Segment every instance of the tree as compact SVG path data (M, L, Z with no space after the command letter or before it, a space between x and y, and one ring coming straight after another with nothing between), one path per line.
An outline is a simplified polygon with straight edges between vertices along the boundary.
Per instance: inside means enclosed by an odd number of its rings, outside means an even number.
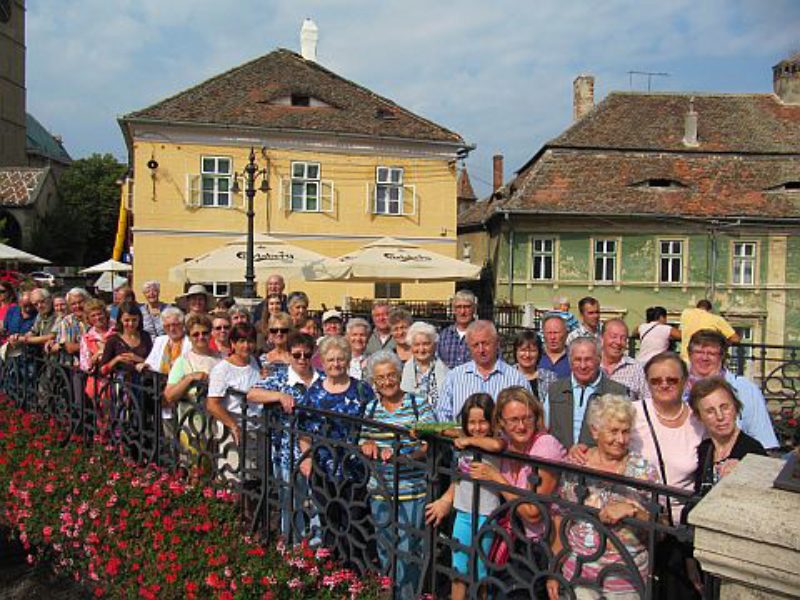
M74 161L61 177L58 184L61 202L44 220L36 236L37 244L43 254L58 264L71 264L90 265L110 258L113 250L119 211L120 190L116 182L126 171L126 165L120 163L110 154L93 154L88 157Z

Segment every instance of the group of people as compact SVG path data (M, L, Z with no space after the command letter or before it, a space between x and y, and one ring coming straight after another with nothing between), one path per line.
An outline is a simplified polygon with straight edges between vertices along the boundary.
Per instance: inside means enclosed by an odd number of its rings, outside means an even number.
M703 494L749 453L763 453L778 446L762 394L753 382L724 368L728 344L739 340L703 305L687 316L687 327L678 329L666 324L666 311L654 306L638 329L642 352L637 360L627 355L630 332L623 319L600 320L600 302L588 297L579 302L580 321L562 303L543 318L539 332L524 329L514 338L512 362L501 357L499 333L492 322L476 319L477 300L470 291L457 291L452 302L453 323L441 329L414 319L408 310L376 300L369 320L327 309L319 322L309 315L309 297L301 291L286 295L282 277L269 277L267 298L252 310L224 300L215 304L203 286L193 285L172 306L161 302L159 282L145 282L140 304L129 287L118 290L112 307L77 287L68 292L60 309L45 288L21 292L16 303L12 287L0 283L0 313L4 313L4 336L9 348L29 345L64 355L87 374L86 394L100 402L103 378L132 378L149 369L168 378L159 404L165 435L175 441L185 412L197 403L199 386L207 385L205 410L227 429L236 445L242 444L242 411L257 418L266 405L278 405L285 421L273 438L271 473L283 483L280 496L284 532L310 526L296 522L289 489L303 484L313 497L333 486L338 494L355 482L356 465L342 453L341 445L357 446L370 465L365 505L375 525L378 558L385 566L399 550L395 582L401 597L412 597L421 578L420 563L408 558L419 554L425 541L414 529L444 523L451 510L455 509L453 568L463 579L453 581L453 598L464 598L468 575L481 580L487 568L479 559L476 574L465 550L473 547L474 514L479 528L500 504L524 492L582 502L597 509L600 521L616 533L644 577L649 577L646 539L623 519L648 519L647 502L635 489L592 483L585 498L576 478L545 469L532 479L530 465L490 455L508 450L537 459L565 462ZM564 577L590 581L607 565L623 561L611 543L598 554L602 536L589 521L571 520L564 536L554 534L562 516L554 506L548 531L541 505L521 504L515 515L524 521L525 536L559 551L566 545L570 553L562 568ZM439 498L429 498L423 465L428 443L411 435L399 437L395 428L411 431L434 421L458 424L453 485ZM636 582L618 572L601 580L600 588L579 588L580 598L635 597ZM686 598L696 594L702 582L688 566L689 551L678 569L661 575ZM676 524L685 520L688 507L676 502L664 507L664 518ZM541 591L553 600L565 593L554 579ZM686 361L667 347L683 335ZM311 524L337 519L335 509L312 517ZM293 441L286 423L296 417L299 433ZM482 460L470 460L475 450L491 453ZM488 555L491 535L478 536ZM479 482L478 506L473 506L474 482ZM330 419L313 410L340 414L342 419ZM353 489L354 506L365 500ZM299 406L311 410L292 418ZM386 526L396 514L398 528Z

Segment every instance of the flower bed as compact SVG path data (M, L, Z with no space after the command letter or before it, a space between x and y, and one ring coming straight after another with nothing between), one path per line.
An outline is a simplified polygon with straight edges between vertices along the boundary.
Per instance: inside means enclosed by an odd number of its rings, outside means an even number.
M159 469L142 467L106 448L84 446L78 439L63 447L61 434L55 424L38 415L22 412L4 400L0 401L0 519L14 531L28 552L28 562L49 560L56 570L80 582L97 597L198 598L383 598L389 582L360 576L333 563L326 549L313 550L305 546L266 549L242 532L235 496L228 491L188 484L176 475Z

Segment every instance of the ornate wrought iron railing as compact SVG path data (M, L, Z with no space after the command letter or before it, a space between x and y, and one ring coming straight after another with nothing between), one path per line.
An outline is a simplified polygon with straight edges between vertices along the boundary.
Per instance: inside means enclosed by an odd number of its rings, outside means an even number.
M103 378L79 371L69 362L27 354L7 360L2 373L2 389L20 408L47 413L68 433L64 442L113 445L140 462L177 470L232 488L240 494L242 514L248 526L271 542L280 537L292 543L304 539L330 548L337 558L362 571L382 572L395 582L395 598L417 598L422 592L448 597L453 580L465 581L469 598L545 598L547 581L557 582L563 598L574 598L579 587L594 591L600 598L609 589L627 589L643 598L654 598L654 569L658 544L669 539L690 543L693 535L689 526L667 524L665 506L695 501L687 492L648 482L506 452L497 454L463 451L456 457L450 440L436 435L417 437L407 430L375 421L301 407L289 414L244 403L239 440L205 411L205 388L194 388L169 416L162 412L163 375L119 373ZM473 482L467 514L474 544L461 545L447 521L435 527L424 524L424 505L441 496L451 482ZM468 463L487 462L510 470L527 469L528 490L486 480L472 480L462 467ZM626 518L614 525L600 515L603 502L624 498L635 501L643 510L639 518ZM393 450L385 461L366 457L361 447L366 430L382 432ZM554 476L560 484L552 493L537 493L538 483ZM460 570L453 567L452 555L462 555ZM491 549L505 541L506 552ZM488 505L479 501L488 492Z

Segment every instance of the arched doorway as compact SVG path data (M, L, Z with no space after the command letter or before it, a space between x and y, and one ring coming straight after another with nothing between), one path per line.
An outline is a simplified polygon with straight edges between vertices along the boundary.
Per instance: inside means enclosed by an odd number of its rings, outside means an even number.
M22 231L19 223L15 217L7 210L0 210L0 242L5 243L16 248L21 248L22 242Z

